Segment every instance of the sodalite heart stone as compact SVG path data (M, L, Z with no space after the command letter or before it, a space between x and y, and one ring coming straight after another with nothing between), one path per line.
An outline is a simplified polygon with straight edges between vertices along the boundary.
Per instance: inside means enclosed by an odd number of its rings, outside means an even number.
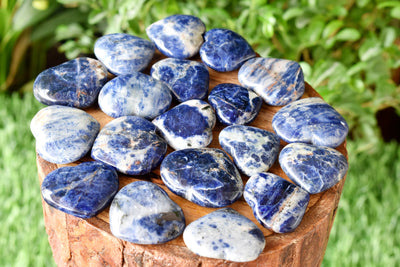
M205 207L223 207L231 204L241 197L243 189L243 183L240 175L234 164L222 150L211 148L198 148L196 149L186 149L172 152L166 156L161 165L160 171L163 182L172 192L192 202Z
M207 68L203 63L182 59L167 58L162 60L161 60L154 64L151 69L151 75L156 79L163 81L169 85L172 92L176 99L180 102L182 102L193 99L204 99L209 89L209 73Z
M203 62L208 66L216 71L225 72L234 70L238 68L247 60L256 56L256 54L252 48L242 36L228 29L213 29L206 32L204 37L205 41L200 49L200 55Z
M283 170L292 181L299 186L311 194L314 194L322 192L330 188L336 184L346 175L348 168L348 163L345 157L338 151L332 148L300 143L292 143L283 148L279 156L279 162Z
M249 176L260 172L267 171L274 163L279 153L280 144L280 140L278 136L268 131L254 127L239 125L225 127L219 134L219 142L222 148L232 156L237 167L245 174Z
M112 168L110 168L99 162L85 162L76 166L66 167L62 167L53 171L46 176L41 186L41 191L43 198L49 205L66 213L82 218L89 218L95 216L107 207L117 192L119 183L116 171Z
M208 146L212 140L212 130L215 126L216 118L212 107L204 101L200 100L190 100L185 102L184 102L161 115L153 120L153 122L161 132L161 134L171 147L176 150L188 148L199 148Z
M265 239L263 233L252 221L230 208L223 208L210 213L194 221L187 226L183 234L183 238L186 245L191 251L201 256L238 262L246 262L255 260L261 253L264 249L265 245Z
M316 145L321 146L336 147L343 143L346 138L348 131L348 126L344 118L332 107L322 99L317 97L312 97L303 99L293 102L282 108L274 115L272 122L272 127L279 137L289 143L296 142L310 143Z
M150 41L138 37L123 33L113 33L101 37L95 42L94 49L94 54L107 68L110 72L116 75L121 75L130 74L134 72L144 70L149 64L153 57L155 50L154 44Z
M35 80L33 87L33 94L38 101L46 105L61 105L81 108L85 108L91 106L96 101L99 91L106 82L108 73L106 68L100 61L85 57L81 57L69 61L54 67L48 69L40 73Z
M227 83L219 84L213 88L208 98L209 102L216 112L217 117L219 121L227 125L240 124L247 124L253 121L258 114L262 105L262 99L256 94L239 85Z
M304 78L302 70L300 66L297 62L285 59L267 58L253 58L245 62L240 68L238 76L240 83L247 88L254 90L257 94L261 96L268 105L279 106L285 105L298 99L303 95L305 88Z
M152 76L137 72L131 73L133 74L119 76L108 82L100 91L98 99L99 106L103 112L112 117L117 118L123 116L139 116L148 119L152 119L168 110L172 100L172 98L169 87L164 83L151 77Z
M203 42L203 36L202 36L206 29L205 25L199 18L188 15L173 15L156 22L150 25L146 30L148 36L155 44L158 49L165 55L169 57L182 59L189 58L198 53L199 49Z
M109 213L110 221L110 228L113 235L127 241L138 244L158 244L167 242L181 235L185 227L185 218L182 209L176 203L172 201L164 190L158 186L150 182L144 181L138 181L129 184L121 189L117 194L112 202Z
M36 140L36 149L40 156L47 161L58 164L67 164L79 160L89 152L94 141L100 129L100 124L90 115L84 111L76 108L64 106L54 105L42 109L33 118L30 125L31 131Z
M265 227L277 233L285 233L294 231L300 223L305 213L310 197L309 193L297 186L272 173L259 173L250 177L245 186L244 197L247 203L251 206L255 218Z
M142 175L148 173L159 165L166 154L167 148L167 143L160 137L156 133L156 127L150 122L140 117L132 116L125 116L114 120L105 125L98 135L93 145L91 154L93 159L97 160L114 167L121 172L130 175Z

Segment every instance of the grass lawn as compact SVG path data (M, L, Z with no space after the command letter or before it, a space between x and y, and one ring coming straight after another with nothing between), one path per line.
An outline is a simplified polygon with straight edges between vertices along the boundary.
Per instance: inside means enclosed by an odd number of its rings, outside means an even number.
M359 152L359 142L349 142L348 147L350 158L350 168L324 260L323 266L400 266L400 207L399 203L400 187L400 145L393 143L387 144L381 143L369 152ZM44 227L39 186L35 161L35 154L34 139L30 133L29 124L32 117L43 106L36 101L32 95L28 93L22 98L15 94L10 96L0 93L0 144L1 150L0 173L0 219L1 223L0 234L0 266L55 266Z

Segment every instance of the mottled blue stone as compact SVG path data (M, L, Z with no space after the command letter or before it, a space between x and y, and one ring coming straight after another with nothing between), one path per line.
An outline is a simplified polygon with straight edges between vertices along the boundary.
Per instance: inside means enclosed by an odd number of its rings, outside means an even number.
M174 193L192 202L205 207L223 207L231 204L242 196L243 184L240 174L233 163L223 151L215 148L198 148L196 149L186 149L175 151L167 155L163 161L160 169L161 177L165 185Z
M172 92L176 99L180 102L182 102L193 99L203 99L208 92L209 86L209 73L207 68L203 63L182 59L168 58L161 60L154 64L151 69L151 75L156 79L163 81L169 85Z
M99 91L106 82L108 73L106 68L100 61L85 57L81 57L69 61L51 68L47 69L39 74L35 80L33 87L33 94L38 101L46 105L61 105L81 108L85 108L91 106L96 101Z
M88 153L100 129L100 124L90 115L84 111L76 108L64 106L54 105L41 109L33 118L30 125L31 131L36 140L36 150L42 158L50 162L58 164L64 164L73 162L78 160Z
M199 148L208 146L212 140L212 130L215 126L216 118L212 107L204 101L200 100L190 100L185 102L184 102L161 115L154 119L153 122L161 132L161 134L171 147L176 150L188 148Z
M318 97L312 97L295 101L280 109L274 116L272 122L272 127L279 137L289 143L296 142L310 143L315 145L332 147L336 147L343 143L346 138L348 131L348 125L345 120L335 109Z
M151 76L138 72L135 72L131 74L119 76L108 82L100 91L98 99L99 106L102 111L113 118L124 116L139 116L148 119L152 119L168 110L172 100L172 98L169 87L164 83L151 77Z
M267 104L275 106L281 106L286 105L300 98L304 94L305 86L303 73L301 67L297 62L285 59L267 58L252 58L245 62L241 67L238 74L238 78L241 84L245 87L251 89L261 96Z
M253 121L258 114L262 105L262 99L256 94L239 85L226 83L216 85L208 96L208 100L212 107L215 109L218 120L226 125L241 124L247 124Z
M245 174L249 176L260 172L267 171L274 163L279 153L280 143L279 137L273 133L259 128L241 125L233 125L225 128L219 133L219 142L222 148L231 155L237 167Z
M255 52L243 37L233 31L226 29L213 29L206 32L204 38L205 40L200 49L200 55L203 62L208 66L216 71L225 72L231 71L237 69L247 60L256 56Z
M121 239L138 244L158 244L167 242L181 235L185 227L185 218L182 209L176 203L172 201L164 190L158 186L150 182L144 181L136 181L125 186L119 191L112 202L109 213L110 221L110 228L113 235Z
M183 234L183 238L186 245L191 251L201 256L206 257L227 260L237 262L246 262L255 260L261 253L264 249L265 245L265 239L262 231L249 219L230 208L223 208L210 213L194 221L187 226Z
M160 164L166 153L167 149L167 143L160 137L156 133L156 127L150 122L140 117L132 116L123 116L110 122L104 126L98 135L93 145L91 154L94 159L114 167L121 172L130 175L142 175L150 172Z
M250 206L256 219L265 227L277 233L285 233L294 231L301 222L306 210L310 197L309 193L297 186L272 173L259 173L250 177L246 184L244 192L244 197L246 201Z
M107 68L110 72L116 75L121 75L130 74L134 72L144 70L149 64L153 57L155 50L155 46L151 41L127 34L123 33L113 33L101 37L95 42L94 49L94 54Z
M346 175L348 168L348 163L345 157L338 151L332 148L300 143L292 143L283 148L279 156L279 162L283 170L290 179L296 184L311 194L314 194L322 192L330 188L336 184Z
M206 29L205 25L199 18L188 15L172 15L156 22L150 25L146 30L148 36L155 44L158 49L165 55L169 57L182 59L189 58L198 53L199 49L203 42L203 35Z
M41 192L44 200L51 206L66 213L82 218L89 218L95 216L108 206L116 193L117 193L119 184L117 172L113 169L98 162L85 162L75 166L62 167L53 171L46 176L41 186Z

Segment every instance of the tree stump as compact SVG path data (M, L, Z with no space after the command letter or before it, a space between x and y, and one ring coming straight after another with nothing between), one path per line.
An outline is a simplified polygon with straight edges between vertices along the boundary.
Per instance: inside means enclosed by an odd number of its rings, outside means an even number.
M260 225L253 215L251 209L242 197L230 207L252 220L263 232L266 239L266 245L264 250L256 260L248 263L239 263L203 257L196 255L185 246L182 236L165 244L155 245L140 245L121 240L113 236L109 228L109 213L107 209L95 217L85 220L64 213L51 207L43 201L43 210L46 229L57 266L203 266L319 266L323 258L345 180L344 179L327 191L318 194L312 195L306 212L300 225L294 232L285 234L278 234L268 230ZM178 205L183 209L187 224L217 209L201 207L173 194L163 183L159 175L159 168L149 174L144 176L128 176L119 174L120 188L134 181L141 180L149 180L161 186ZM251 125L273 132L271 124L272 117L281 108L270 106L264 103L259 115ZM37 163L40 184L48 173L62 166L72 166L91 159L88 155L80 161L66 165L54 164L46 161L37 154ZM210 70L210 89L220 83L232 83L239 84L237 77L237 71L222 73ZM98 107L85 110L99 121L102 127L113 119L100 111ZM213 136L213 140L210 146L220 148L218 141L218 135L224 126L217 122ZM269 171L289 180L276 161ZM306 91L302 98L320 96L310 85L306 84ZM345 142L336 149L347 157L346 144ZM156 53L155 62L163 57ZM244 184L249 177L242 175ZM281 141L281 148L287 144ZM168 154L173 150L169 149Z

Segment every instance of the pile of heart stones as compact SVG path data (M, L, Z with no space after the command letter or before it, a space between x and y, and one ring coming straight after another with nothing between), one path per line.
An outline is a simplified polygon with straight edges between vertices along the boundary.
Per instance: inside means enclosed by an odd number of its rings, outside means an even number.
M346 158L334 148L344 141L348 132L348 124L338 112L320 98L314 97L300 99L305 89L303 73L298 62L282 59L257 57L252 48L242 36L228 29L212 29L208 31L201 19L187 15L174 15L151 24L146 31L151 41L121 33L105 35L97 40L94 47L96 59L81 57L48 69L39 74L34 84L33 92L38 101L49 106L39 111L31 121L31 130L36 139L38 154L47 161L58 164L72 163L90 153L92 160L75 166L60 167L46 176L41 187L42 197L52 207L81 218L88 218L94 216L109 206L110 229L116 237L138 244L158 244L167 242L183 234L183 240L190 250L201 256L240 262L255 260L264 249L265 239L262 231L250 220L228 206L243 196L261 225L277 233L291 232L301 223L311 195L330 189L345 176L348 166ZM182 209L157 185L145 180L133 182L119 190L118 172L129 175L144 175L159 167L163 182L171 192L203 207L221 208L187 225ZM256 118L263 104L283 107L273 116L272 127L275 133L248 125ZM220 72L238 70L238 79L241 85L227 83L219 84L209 92L209 72L207 67ZM99 123L83 109L98 104L100 110L114 119L101 129ZM219 142L223 150L207 147L212 139L212 132L217 120L226 127L219 133ZM267 171L277 159L282 169L293 183ZM151 75L141 73L149 66L156 48L167 57L151 66ZM244 185L240 173L250 177ZM280 140L290 143L280 150ZM199 54L202 62L189 59ZM175 150L167 155L168 145ZM171 108L172 101L180 103Z

